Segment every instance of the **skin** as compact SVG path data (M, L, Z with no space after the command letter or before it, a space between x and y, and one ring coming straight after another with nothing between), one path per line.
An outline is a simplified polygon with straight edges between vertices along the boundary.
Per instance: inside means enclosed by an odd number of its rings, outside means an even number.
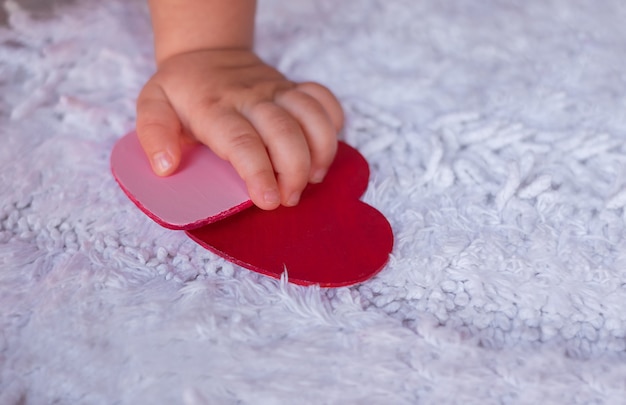
M137 100L137 134L155 173L164 177L174 172L181 161L181 146L186 142L199 141L213 150L217 155L231 163L245 182L251 199L259 208L270 210L282 205L293 206L299 202L301 193L308 183L321 182L334 158L337 148L337 134L343 124L343 111L336 97L324 86L313 82L297 83L289 80L274 68L264 63L253 51L254 21L257 2L248 0L149 0L155 43L157 71L144 86Z

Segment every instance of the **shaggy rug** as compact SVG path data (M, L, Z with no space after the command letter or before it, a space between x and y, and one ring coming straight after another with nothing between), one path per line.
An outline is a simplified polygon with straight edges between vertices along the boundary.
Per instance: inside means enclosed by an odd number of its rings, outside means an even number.
M134 98L154 68L147 8L143 0L0 0L0 79L0 404L415 404L620 404L626 401L626 51L626 8L620 0L481 1L348 0L260 1L257 45L261 56L295 80L316 80L332 88L344 104L348 121L341 138L361 151L371 164L372 174L364 200L386 214L397 238L390 262L378 276L357 286L335 289L296 286L236 267L200 247L182 233L161 228L137 209L117 186L109 171L109 153L116 140L134 127Z

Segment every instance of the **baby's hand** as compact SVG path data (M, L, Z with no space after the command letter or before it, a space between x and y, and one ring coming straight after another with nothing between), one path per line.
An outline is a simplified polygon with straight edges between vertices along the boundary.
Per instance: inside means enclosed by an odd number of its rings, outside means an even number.
M217 155L231 163L245 182L252 201L261 209L273 209L280 205L291 206L298 204L301 193L307 184L321 182L334 158L337 146L337 134L343 124L343 111L338 101L328 89L316 83L294 83L266 64L249 50L205 50L176 55L161 63L157 72L148 82L140 93L137 104L137 134L156 174L165 176L175 172L181 160L181 143L188 139L196 139L211 148Z

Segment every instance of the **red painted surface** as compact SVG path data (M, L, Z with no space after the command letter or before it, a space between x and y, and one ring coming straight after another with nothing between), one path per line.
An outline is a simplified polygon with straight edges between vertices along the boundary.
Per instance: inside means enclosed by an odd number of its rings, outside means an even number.
M281 207L272 211L265 211L253 207L209 225L187 231L189 236L203 246L233 262L254 271L278 278L286 268L289 282L303 285L318 284L324 287L334 287L350 285L366 280L379 272L387 262L393 245L393 234L389 223L380 212L359 200L366 189L369 175L369 165L358 152L344 143L340 143L337 156L324 182L317 185L309 185L303 194L298 207Z

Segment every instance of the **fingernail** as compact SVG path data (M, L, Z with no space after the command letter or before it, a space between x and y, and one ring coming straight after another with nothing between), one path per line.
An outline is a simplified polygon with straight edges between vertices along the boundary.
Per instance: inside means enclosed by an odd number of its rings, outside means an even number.
M271 204L276 204L280 202L280 196L278 191L276 190L269 190L264 193L264 199L266 203Z
M173 163L171 158L167 152L157 152L153 157L154 166L157 170L159 174L163 174L167 172L171 168Z
M291 207L295 206L299 203L300 197L300 193L296 192L289 197L289 198L286 205Z
M313 175L311 177L311 183L318 184L316 183L321 183L324 179L326 175L326 170L320 169L316 171L315 171Z

